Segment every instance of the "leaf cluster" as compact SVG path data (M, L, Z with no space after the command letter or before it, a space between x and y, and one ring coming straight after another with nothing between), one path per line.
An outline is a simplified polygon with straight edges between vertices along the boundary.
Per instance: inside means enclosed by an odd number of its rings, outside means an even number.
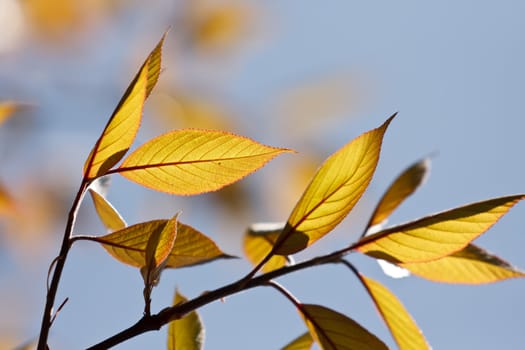
M78 240L97 242L117 261L138 268L144 280L144 314L134 325L92 347L92 349L106 349L148 331L155 330L169 323L168 349L202 349L204 342L204 327L196 310L202 306L241 291L264 286L274 288L294 305L305 324L305 332L287 345L285 349L309 349L314 342L324 349L387 349L385 343L347 315L320 305L303 303L275 280L279 277L303 269L322 264L340 264L347 267L362 285L372 300L400 349L430 349L429 345L413 319L395 295L383 284L364 275L347 258L350 253L359 253L382 262L383 266L393 265L426 279L439 282L473 284L487 283L524 276L523 272L472 243L509 211L525 195L515 195L486 200L434 214L404 224L383 228L387 219L424 181L428 173L430 160L426 158L415 163L402 172L389 187L376 206L361 237L331 253L295 263L293 255L305 250L335 229L355 207L370 183L378 163L384 136L395 114L378 127L362 134L342 147L326 159L314 175L285 222L281 224L265 223L250 226L243 239L246 257L255 267L235 282L189 299L176 290L173 304L156 313L151 312L152 291L160 281L163 269L187 267L231 257L225 253L205 234L180 221L178 212L168 219L159 219L128 225L100 188L107 176L118 174L144 187L176 195L190 196L216 191L253 173L280 154L293 152L289 149L268 146L245 137L217 130L183 129L168 132L144 143L128 154L140 126L144 104L157 83L161 70L163 38L148 56L127 89L86 160L81 183L70 212L61 250L53 266L38 348L46 350L48 333L56 314L52 312L61 273L71 246ZM99 235L73 235L73 229L79 205L88 191L99 217L109 232Z

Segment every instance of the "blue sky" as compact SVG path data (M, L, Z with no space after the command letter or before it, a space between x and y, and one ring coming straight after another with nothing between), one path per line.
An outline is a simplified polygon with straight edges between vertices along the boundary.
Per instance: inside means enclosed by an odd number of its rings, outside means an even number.
M413 161L436 151L428 182L391 217L393 224L482 199L524 192L523 180L525 55L525 3L518 1L443 1L428 3L413 1L327 1L269 1L253 5L257 32L234 53L208 57L178 52L177 34L168 37L162 79L188 91L226 101L235 112L235 131L276 146L293 147L300 153L283 157L245 181L253 195L252 210L236 223L233 215L203 196L193 199L168 197L116 179L110 197L130 223L170 216L182 208L181 218L213 237L228 253L242 255L240 240L243 228L253 221L285 220L293 202L279 203L271 196L295 180L280 170L294 157L306 157L310 151L324 157L363 132L381 124L391 113L400 112L385 136L381 160L371 186L357 209L334 234L312 247L303 257L319 255L353 239L376 201L393 178ZM59 165L67 176L59 176L68 192L79 178L82 163L138 65L167 27L178 24L173 19L178 7L166 1L153 1L149 8L137 2L111 20L103 21L76 41L58 49L29 44L15 52L0 57L0 97L29 100L38 106L34 128L18 148L5 148L0 154L9 161L3 180L15 179L28 161L49 177ZM434 349L471 349L518 348L524 343L525 304L522 300L525 280L514 280L478 287L436 284L413 277L395 281L383 275L372 260L352 255L351 260L368 275L383 282L402 299ZM85 347L132 324L142 313L142 282L138 271L115 263L100 247L82 243L72 249L57 298L71 298L52 330L51 338L58 349ZM291 303L269 288L246 292L200 309L207 331L206 349L276 349L306 330ZM0 323L27 339L37 333L44 296L47 265L59 249L51 235L33 261L25 261L23 252L8 253L1 249L2 308L10 308L10 300L16 300L11 325ZM393 342L364 292L352 276L340 267L324 266L279 280L304 303L317 303L337 309L366 326L393 347ZM302 82L333 75L347 77L356 94L348 96L350 107L314 132L292 127L274 108L282 92ZM220 261L193 269L166 272L154 294L154 310L169 304L176 286L189 297L235 280L250 269L248 263L240 261ZM525 267L523 228L524 204L520 204L476 243L518 266ZM165 344L165 329L124 343L117 349L160 348ZM84 207L78 230L97 231L102 227L94 223L88 204ZM159 132L158 125L146 120L139 142ZM270 186L274 191L257 191L257 186ZM156 112L146 109L146 118Z

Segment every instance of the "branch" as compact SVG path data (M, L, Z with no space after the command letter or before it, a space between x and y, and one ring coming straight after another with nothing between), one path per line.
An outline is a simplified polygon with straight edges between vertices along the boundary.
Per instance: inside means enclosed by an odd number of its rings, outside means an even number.
M46 350L47 346L47 341L52 321L53 308L62 272L65 265L66 259L71 246L71 238L74 225L80 204L83 196L89 184L84 178L74 200L68 215L68 219L64 233L62 244L59 254L53 262L55 265L52 278L47 291L46 302L42 319L41 328L38 343L37 350Z
M283 267L279 269L258 276L247 281L243 278L237 281L201 295L186 302L165 308L158 313L150 316L143 316L137 323L107 339L87 349L88 350L102 350L110 348L134 337L149 331L158 330L163 326L174 320L182 318L186 314L212 302L219 300L236 293L257 287L272 285L271 280L293 272L320 265L339 262L343 256L352 250L348 247L332 253L314 258L295 265Z

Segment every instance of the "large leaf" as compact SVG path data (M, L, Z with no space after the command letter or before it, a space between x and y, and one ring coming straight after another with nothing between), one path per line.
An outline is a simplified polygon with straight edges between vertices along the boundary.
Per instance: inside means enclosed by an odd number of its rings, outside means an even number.
M145 251L151 234L163 229L169 220L154 220L148 222L140 223L112 233L97 238L97 241L101 243L108 253L121 262L139 268L143 266L145 259ZM177 268L189 266L208 262L220 258L231 258L231 256L224 254L213 241L200 232L189 226L178 222L177 227L177 238L166 262L166 267Z
M340 313L322 306L309 304L301 304L300 310L311 335L323 350L331 350L354 349L380 350L388 349L386 345L378 338L353 320Z
M404 267L416 275L436 282L474 284L491 283L511 278L524 277L525 272L520 270L503 260L472 244L470 244L461 250L451 255L435 260L421 263L401 264Z
M90 188L89 192L93 201L94 206L97 213L100 219L106 228L110 231L116 231L122 229L126 227L126 223L119 213L107 199L103 196L94 190Z
M431 349L419 328L410 315L396 296L380 283L372 279L360 275L359 278L363 284L373 301L381 316L384 320L397 344L400 350L417 349Z
M514 205L525 197L524 195L514 195L484 201L468 205L433 215L405 224L390 228L370 236L365 237L355 244L353 248L368 255L395 263L406 263L431 261L454 253L464 248L469 243L487 230Z
M244 251L249 261L256 266L272 249L280 233L284 227L284 223L266 223L262 224L258 223L250 226L246 232L244 238ZM265 273L282 267L287 264L287 257L275 255L271 257L262 269Z
M385 221L397 207L423 183L429 170L430 160L426 158L415 163L403 171L390 186L381 199L373 213L367 226L370 227L377 225Z
M199 350L204 348L204 328L201 320L196 311L192 311L180 319L170 322L168 330L168 337L167 346L168 350ZM176 290L173 306L187 301L187 299Z
M270 160L279 154L290 150L266 146L247 138L220 131L185 129L170 132L153 139L141 146L126 158L123 163L116 171L130 180L147 187L160 191L181 195L191 195L214 191L239 180L262 167Z
M389 124L394 117L393 115L380 127L363 134L346 145L328 158L316 173L311 182L296 205L289 218L287 224L276 243L274 253L281 255L289 255L300 251L313 243L328 233L344 219L360 198L366 189L374 173L379 157L383 136Z
M111 168L120 161L130 147L134 140L140 125L143 107L145 100L153 88L157 80L160 73L162 44L164 40L164 35L161 40L147 58L139 71L127 89L109 120L105 128L86 161L84 167L84 177L87 179L92 179L105 174Z
M293 340L288 344L280 350L310 350L313 344L313 340L310 334L311 333L306 332Z

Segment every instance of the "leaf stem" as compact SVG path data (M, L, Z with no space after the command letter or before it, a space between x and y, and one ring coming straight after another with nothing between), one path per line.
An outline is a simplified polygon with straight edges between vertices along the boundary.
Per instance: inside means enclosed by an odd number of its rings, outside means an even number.
M68 253L72 242L71 237L77 214L84 194L89 184L89 180L83 179L83 180L70 209L66 226L59 254L53 261L55 265L51 281L49 284L47 292L46 301L42 318L41 327L38 343L37 350L46 350L49 332L52 322L52 318L53 308L59 284Z

